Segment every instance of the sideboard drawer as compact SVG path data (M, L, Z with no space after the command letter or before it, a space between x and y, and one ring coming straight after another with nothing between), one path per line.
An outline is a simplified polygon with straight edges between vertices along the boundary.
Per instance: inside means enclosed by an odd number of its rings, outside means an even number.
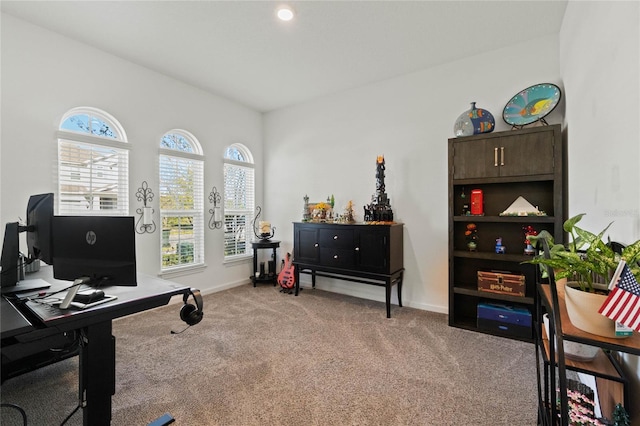
M319 238L320 246L324 248L326 247L335 248L353 248L354 244L354 231L351 229L336 229L340 226L335 226L328 229L320 229Z
M320 260L323 265L331 267L353 267L355 263L354 249L347 249L327 248L321 247L320 252Z

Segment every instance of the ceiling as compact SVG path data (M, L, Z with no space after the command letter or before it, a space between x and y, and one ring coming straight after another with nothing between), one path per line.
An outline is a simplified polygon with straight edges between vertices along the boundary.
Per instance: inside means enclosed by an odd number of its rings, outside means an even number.
M258 1L4 1L0 3L3 12L78 40L125 59L263 112L270 111L333 93L369 84L546 35L559 33L568 0L542 1L290 1L296 13L294 21L282 22L275 19L275 7L282 2Z

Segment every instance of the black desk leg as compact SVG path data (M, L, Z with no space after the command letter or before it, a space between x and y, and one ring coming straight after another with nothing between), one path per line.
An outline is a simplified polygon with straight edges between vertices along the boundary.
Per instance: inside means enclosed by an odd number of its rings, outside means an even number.
M115 394L115 339L112 335L112 324L110 320L83 328L85 340L80 353L79 365L80 383L80 400L84 401L83 410L83 425L90 426L111 425L111 396Z

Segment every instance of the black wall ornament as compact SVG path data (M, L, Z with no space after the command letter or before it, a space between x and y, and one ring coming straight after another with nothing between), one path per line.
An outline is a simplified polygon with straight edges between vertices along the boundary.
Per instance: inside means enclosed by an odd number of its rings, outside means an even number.
M152 191L148 186L147 182L143 181L141 186L136 193L136 197L138 200L143 202L143 207L136 209L136 213L140 216L136 223L135 231L140 234L147 233L153 233L156 229L156 225L152 218L155 211L152 207L147 205L149 203L153 200L154 195Z
M218 229L222 227L223 219L222 221L221 200L221 196L216 187L214 186L209 196L209 202L213 204L213 208L209 209L209 212L211 215L208 225L210 229Z

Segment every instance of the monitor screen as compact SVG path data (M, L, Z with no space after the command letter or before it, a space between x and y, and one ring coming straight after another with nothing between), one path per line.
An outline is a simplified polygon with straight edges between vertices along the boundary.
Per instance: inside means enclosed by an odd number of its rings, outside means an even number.
M13 222L5 224L5 231L0 261L1 270L0 271L0 285L3 289L9 287L14 287L18 281L19 261L19 222Z
M46 194L32 195L29 199L27 210L26 239L29 257L29 261L39 259L50 265L52 264L52 223L54 211L54 193L48 193Z
M82 277L90 277L92 286L108 285L136 286L135 230L133 217L117 216L53 216L53 264L54 278L65 280L75 280Z

